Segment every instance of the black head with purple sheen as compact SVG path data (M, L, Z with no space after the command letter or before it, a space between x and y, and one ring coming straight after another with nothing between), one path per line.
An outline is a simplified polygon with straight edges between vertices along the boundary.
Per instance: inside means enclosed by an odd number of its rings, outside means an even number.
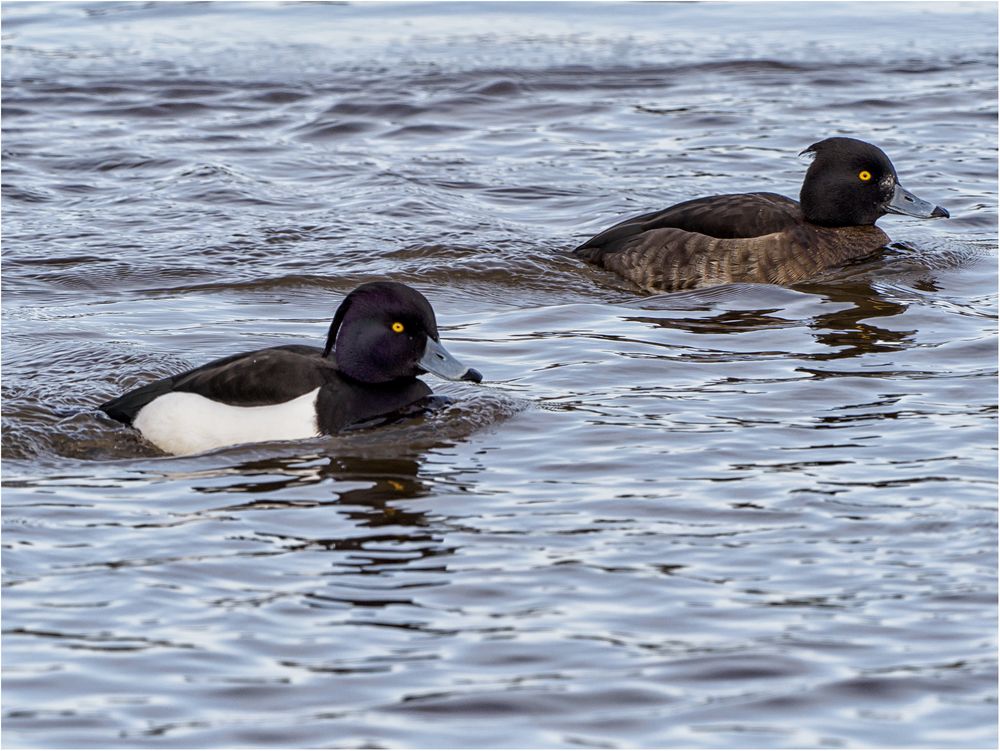
M360 285L345 298L338 309L329 330L324 357L334 354L339 370L351 379L374 384L414 378L426 372L451 380L482 381L478 371L466 367L450 354L440 342L434 311L425 297L412 287L396 282L373 282Z

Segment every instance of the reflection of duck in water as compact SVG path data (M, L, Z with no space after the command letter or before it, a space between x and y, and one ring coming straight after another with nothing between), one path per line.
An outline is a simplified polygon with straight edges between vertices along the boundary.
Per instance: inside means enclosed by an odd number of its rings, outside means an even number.
M231 485L216 481L193 489L206 494L247 500L212 508L209 513L270 512L279 520L286 520L283 511L325 506L331 513L317 517L315 526L297 530L296 523L285 523L283 532L256 532L256 538L273 540L283 551L322 550L345 554L334 561L340 572L377 573L385 568L398 569L406 564L451 554L455 548L446 544L443 530L451 527L439 514L431 514L405 503L440 492L437 482L450 483L448 473L436 468L432 476L422 477L420 471L425 458L423 451L446 447L430 445L419 451L407 446L402 457L398 440L379 437L397 428L368 433L364 456L338 453L335 457L310 454L299 456L269 456L198 474L232 481ZM302 487L323 484L331 491L325 499L322 493L300 493ZM308 595L317 600L331 599L319 591ZM365 605L376 604L369 596L361 597Z
M868 281L839 279L833 282L795 284L795 291L759 287L750 298L756 307L747 307L746 288L733 287L720 292L720 312L706 316L699 310L688 316L675 303L688 297L686 293L647 299L651 302L662 300L669 313L661 316L653 305L643 306L649 312L642 315L628 316L624 320L699 334L729 335L746 331L756 331L777 328L808 328L817 342L828 346L815 351L785 353L806 360L833 360L857 357L868 353L898 351L912 345L914 331L877 326L878 318L899 316L907 311L907 304L886 296ZM806 315L797 313L787 317L791 310L786 308L786 301L801 294L815 296L823 302L842 303L847 305L817 305ZM716 355L695 350L676 354L677 359L703 359ZM696 292L688 299L704 301L708 296ZM766 356L774 355L773 342L768 345ZM936 290L933 282L923 281L922 286ZM754 356L752 352L741 349L740 356ZM733 306L730 301L738 299L739 303Z
M889 237L874 224L885 213L900 213L923 218L950 216L946 210L918 198L900 186L893 164L879 148L855 139L838 137L817 142L803 152L816 155L805 177L798 202L777 194L764 192L713 196L684 202L663 210L627 219L592 238L573 251L583 259L614 272L648 290L666 291L738 282L790 284L813 277L822 270L871 253L887 244Z
M147 440L168 453L192 453L240 443L275 440L293 440L335 433L349 426L414 407L431 395L431 389L416 377L426 371L451 380L482 381L480 373L461 364L441 345L434 312L423 295L402 283L380 282L361 285L346 297L338 309L329 330L325 349L300 345L280 346L223 358L178 375L156 381L103 404L100 408L113 418L138 429Z

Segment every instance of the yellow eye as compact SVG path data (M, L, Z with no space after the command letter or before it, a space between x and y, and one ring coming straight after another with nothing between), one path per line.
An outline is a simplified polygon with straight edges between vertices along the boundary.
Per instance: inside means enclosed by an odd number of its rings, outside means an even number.
M866 182L870 181L872 176L870 172L866 170L862 170L858 175L858 177L861 181Z
M404 330L404 325L398 321L391 324L391 329L396 333L402 333Z

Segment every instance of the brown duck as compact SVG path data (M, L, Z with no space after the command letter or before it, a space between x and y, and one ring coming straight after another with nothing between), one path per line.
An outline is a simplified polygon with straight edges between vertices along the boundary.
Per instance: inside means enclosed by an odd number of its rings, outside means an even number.
M888 244L889 237L874 223L888 212L924 218L950 216L946 210L913 195L899 184L895 169L885 153L876 146L852 138L836 137L817 142L801 153L815 156L806 174L798 202L777 194L764 192L713 196L683 202L661 211L630 218L607 229L575 249L575 253L587 261L614 272L648 291L673 291L736 282L790 284L811 278L823 270L869 254Z

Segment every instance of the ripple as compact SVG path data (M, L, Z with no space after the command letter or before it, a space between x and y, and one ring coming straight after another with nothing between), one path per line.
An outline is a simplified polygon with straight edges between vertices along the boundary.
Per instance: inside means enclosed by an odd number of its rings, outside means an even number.
M996 10L974 5L824 8L771 7L766 17L724 4L392 6L373 4L115 4L94 7L5 3L3 312L4 740L17 746L354 747L765 747L996 746ZM427 382L451 402L434 413L312 440L236 446L195 456L167 457L95 409L109 395L222 355L280 343L321 341L335 306L355 284L387 277L410 283L429 296L449 348L486 375L482 384ZM793 156L822 135L851 134L883 145L906 184L953 210L947 223L885 217L889 249L794 288L747 284L648 296L570 254L573 244L615 220L696 196L760 189L796 196L806 167Z

